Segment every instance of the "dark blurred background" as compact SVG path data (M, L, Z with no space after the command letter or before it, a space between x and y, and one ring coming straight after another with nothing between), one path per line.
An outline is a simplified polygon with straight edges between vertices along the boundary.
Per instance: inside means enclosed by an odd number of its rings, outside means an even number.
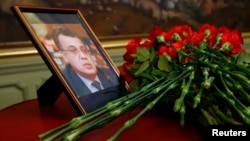
M93 30L98 37L102 38L102 37L131 35L138 34L147 34L156 25L160 25L163 29L167 30L175 25L186 24L190 25L193 29L197 29L201 24L207 22L219 26L226 26L232 29L236 28L243 32L250 32L250 0L59 0L61 1L55 0L9 0L7 1L0 1L0 43L9 42L16 42L29 41L29 39L21 26L13 15L10 9L11 5L30 5L54 7L73 8L80 9L82 13Z

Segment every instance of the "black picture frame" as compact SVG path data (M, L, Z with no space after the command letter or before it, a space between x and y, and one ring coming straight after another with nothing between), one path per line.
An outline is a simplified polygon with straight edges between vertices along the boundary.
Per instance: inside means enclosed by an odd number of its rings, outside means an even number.
M42 7L36 6L14 5L11 9L18 20L23 27L42 58L52 73L53 75L38 91L38 97L41 105L53 104L63 90L73 105L80 114L85 114L95 110L105 105L110 101L117 99L127 91L129 91L129 87L121 76L119 71L105 50L101 45L98 39L78 9L66 8L62 8ZM60 28L65 27L77 33L87 49L90 55L89 57L93 60L97 69L97 73L105 72L100 75L98 74L99 79L102 84L102 90L97 90L96 92L92 92L80 81L81 79L66 75L65 71L69 65L70 59L65 58L64 51L69 51L60 49L56 44L54 38L52 38L52 33L55 28ZM72 57L72 59L83 53L79 48Z

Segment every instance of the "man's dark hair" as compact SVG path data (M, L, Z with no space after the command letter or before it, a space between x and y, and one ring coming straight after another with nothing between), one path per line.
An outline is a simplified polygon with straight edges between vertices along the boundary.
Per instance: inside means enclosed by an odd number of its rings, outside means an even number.
M77 33L68 28L64 27L58 27L54 29L52 33L52 37L55 43L59 49L63 49L61 47L61 45L58 38L60 36L58 35L63 35L72 37L76 37L80 39L81 39Z

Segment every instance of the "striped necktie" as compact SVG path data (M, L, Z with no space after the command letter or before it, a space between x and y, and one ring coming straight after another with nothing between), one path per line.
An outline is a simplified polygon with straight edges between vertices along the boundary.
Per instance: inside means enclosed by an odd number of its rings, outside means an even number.
M93 86L99 90L101 90L102 89L100 83L97 81L93 81L92 83L92 87Z

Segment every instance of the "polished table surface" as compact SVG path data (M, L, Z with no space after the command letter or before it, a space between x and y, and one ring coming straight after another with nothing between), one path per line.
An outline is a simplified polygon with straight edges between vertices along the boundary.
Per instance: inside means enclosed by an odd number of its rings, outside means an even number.
M39 106L37 99L31 100L14 105L6 108L0 111L0 125L1 129L0 136L0 141L32 141L39 140L38 135L58 126L70 121L73 117L78 116L76 112L64 94L62 94L59 98L54 105L44 106L43 107ZM134 140L136 141L140 140L145 141L198 141L203 140L199 133L198 129L190 124L186 124L183 128L179 124L179 120L177 119L170 118L164 114L156 110L152 110L141 117L134 125L119 136L118 141L130 141ZM122 126L125 121L129 119L133 116L135 112L128 112L113 121L102 128L92 131L82 136L77 140L92 141L104 141L110 137Z

